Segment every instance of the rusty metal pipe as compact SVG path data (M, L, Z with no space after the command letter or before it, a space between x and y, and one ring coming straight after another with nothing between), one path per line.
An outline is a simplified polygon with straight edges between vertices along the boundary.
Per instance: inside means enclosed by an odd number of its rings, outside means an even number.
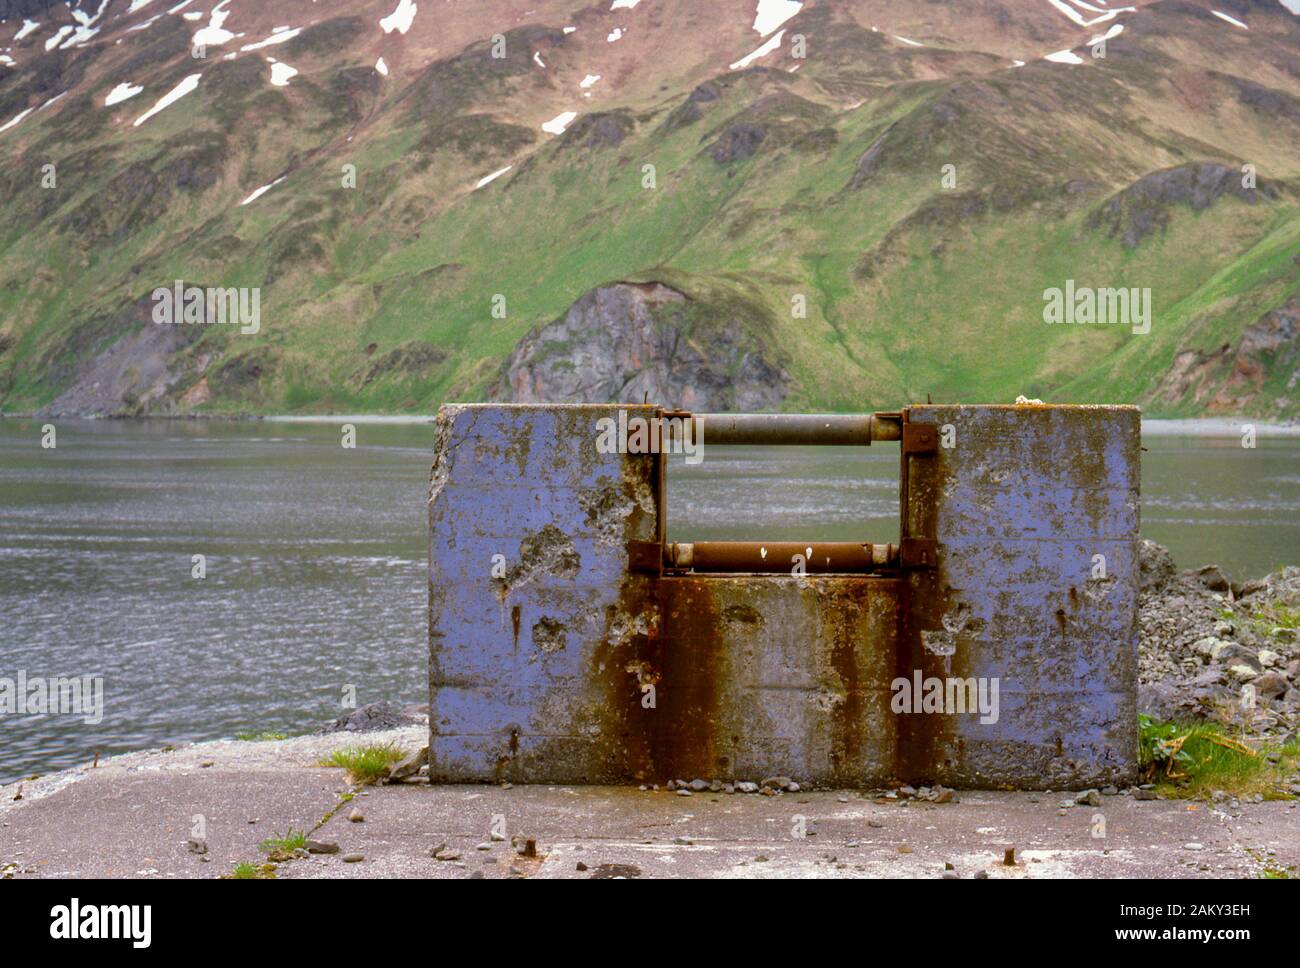
M898 440L901 435L901 421L892 415L856 414L693 414L694 418L702 424L704 441L708 444L737 445L868 445L873 441Z
M664 568L671 569L726 573L795 573L801 564L805 573L870 573L898 563L898 550L895 545L847 542L797 542L705 541L691 543L675 542L664 545Z

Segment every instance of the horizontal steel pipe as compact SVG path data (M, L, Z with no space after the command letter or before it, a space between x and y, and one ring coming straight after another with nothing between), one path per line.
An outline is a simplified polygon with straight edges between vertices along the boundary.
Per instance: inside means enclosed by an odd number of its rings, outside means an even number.
M869 573L898 562L897 547L891 544L881 544L846 542L791 542L706 541L690 543L675 542L664 545L664 568L719 573L798 573L800 568L806 573Z
M874 440L898 440L901 435L899 419L868 414L694 414L695 419L703 426L703 439L707 444L741 445L868 445Z

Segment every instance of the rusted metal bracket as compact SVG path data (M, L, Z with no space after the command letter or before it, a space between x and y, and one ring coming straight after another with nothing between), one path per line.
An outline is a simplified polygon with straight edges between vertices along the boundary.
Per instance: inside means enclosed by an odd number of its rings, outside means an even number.
M936 540L931 538L903 537L899 547L899 565L905 569L927 569L937 567L938 550Z
M660 541L630 541L628 547L629 560L628 565L629 571L661 575L663 570L664 546Z
M913 423L908 422L903 424L901 450L904 455L926 455L935 453L937 449L937 430L934 424Z

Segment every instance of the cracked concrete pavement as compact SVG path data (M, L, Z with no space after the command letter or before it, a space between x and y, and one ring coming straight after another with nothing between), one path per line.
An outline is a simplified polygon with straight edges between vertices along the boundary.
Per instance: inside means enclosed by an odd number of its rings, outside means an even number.
M437 786L406 784L364 788L309 836L339 844L340 852L279 863L277 878L871 877L941 878L948 862L963 879L985 870L989 878L1256 878L1267 868L1300 870L1300 812L1294 800L1242 804L1239 809L1205 803L1103 797L1101 807L1059 808L1064 794L962 791L957 803L900 805L860 791L804 791L771 796L702 792L689 797L632 787L522 786ZM229 873L238 861L264 862L261 840L291 830L311 830L339 806L350 787L341 771L313 765L335 748L358 743L390 742L409 749L427 740L422 726L362 736L336 734L271 742L222 741L130 754L0 789L0 871L7 877L207 878ZM536 839L538 858L518 857L509 841L515 835ZM196 854L187 845L202 821L208 853ZM444 842L459 860L435 860L429 851ZM1007 846L1016 847L1015 867L1001 864ZM355 807L365 816L360 823L347 819ZM1095 837L1099 816L1104 818L1105 837ZM344 862L354 852L364 860Z

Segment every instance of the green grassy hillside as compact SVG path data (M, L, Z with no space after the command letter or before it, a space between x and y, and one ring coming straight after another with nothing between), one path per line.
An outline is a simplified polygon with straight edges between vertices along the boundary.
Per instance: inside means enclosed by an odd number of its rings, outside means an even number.
M1227 4L1252 24L1239 33L1194 2L1143 3L1100 58L1089 56L1087 31L1038 8L1018 26L981 11L962 34L922 3L894 28L926 46L907 45L876 25L888 12L875 3L810 3L787 25L783 47L743 71L725 65L761 42L745 21L663 42L675 19L708 16L683 4L645 2L626 37L657 62L630 61L583 100L575 83L600 50L606 4L577 17L552 4L503 33L508 57L492 58L491 30L383 76L374 70L374 43L392 44L367 14L331 16L267 51L197 62L187 54L192 26L175 17L98 46L31 54L0 78L0 123L70 84L65 97L0 136L0 409L9 412L430 412L439 402L500 393L502 362L527 332L562 315L588 289L620 281L662 281L688 295L699 315L725 310L789 376L787 410L857 410L918 400L1010 401L1020 394L1062 402L1140 402L1153 414L1296 417L1294 323L1279 315L1300 293L1300 24L1278 4ZM259 287L262 325L254 336L230 327L153 327L149 293L178 279L197 285ZM1080 286L1150 288L1154 315L1146 336L1122 326L1046 326L1043 293L1070 280ZM138 128L130 123L162 93L200 69L199 88ZM148 95L105 109L104 94L148 73ZM287 87L267 84L265 52L300 70ZM569 102L580 114L559 137L539 126ZM1050 63L1041 54L1074 45L1084 64ZM42 165L55 164L57 187L42 187ZM806 37L808 57L793 57L792 34ZM284 177L260 199L239 205L254 189ZM477 180L510 164L511 170L478 189ZM1241 185L1242 165L1254 166L1256 185ZM1012 68L1007 51L1025 50L1026 65Z

